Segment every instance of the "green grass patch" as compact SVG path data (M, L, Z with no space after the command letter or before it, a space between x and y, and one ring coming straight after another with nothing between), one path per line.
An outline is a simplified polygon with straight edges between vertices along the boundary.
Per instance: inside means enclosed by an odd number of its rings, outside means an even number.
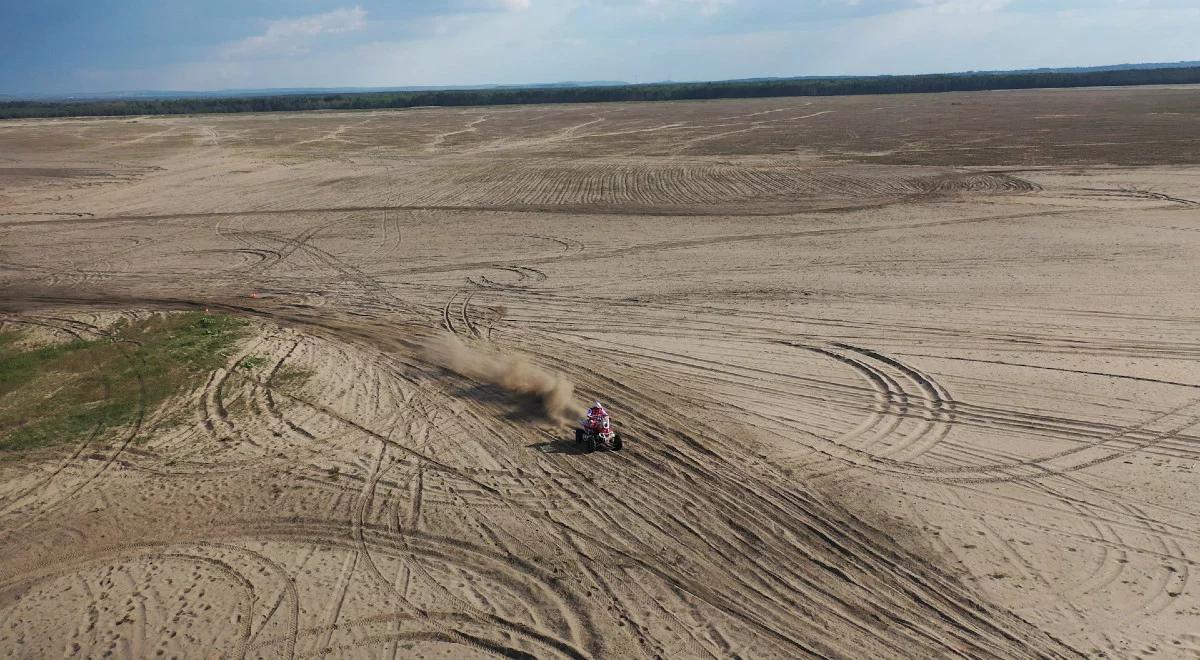
M35 348L22 347L17 333L0 333L0 452L19 452L79 441L92 436L100 438L136 420L143 410L149 412L182 389L194 387L214 369L225 365L237 340L245 334L249 322L235 317L195 313L161 314L131 322L123 321L113 327L110 337Z
M248 355L238 362L237 367L238 369L247 370L253 370L257 369L266 363L267 359L264 357L252 355Z

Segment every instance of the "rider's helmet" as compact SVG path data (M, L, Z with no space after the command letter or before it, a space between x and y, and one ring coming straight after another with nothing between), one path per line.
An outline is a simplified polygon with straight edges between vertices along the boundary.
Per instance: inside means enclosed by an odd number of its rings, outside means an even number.
M592 406L588 411L588 417L604 417L608 416L607 411L601 402L595 401Z

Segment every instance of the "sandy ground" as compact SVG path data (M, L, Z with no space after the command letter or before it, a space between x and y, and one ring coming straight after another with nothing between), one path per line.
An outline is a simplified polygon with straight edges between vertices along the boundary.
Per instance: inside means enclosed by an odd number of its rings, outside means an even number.
M0 464L0 650L7 655L480 657L1200 657L1200 468L1200 88L1164 88L843 98L0 122L0 309L4 328L35 328L41 337L102 336L115 318L157 310L209 308L253 317L256 332L207 383L113 437ZM475 362L573 385L575 406L600 397L628 439L624 451L580 454L565 423L539 417L496 376L430 359L428 343L453 332ZM255 369L232 369L244 355L265 358Z

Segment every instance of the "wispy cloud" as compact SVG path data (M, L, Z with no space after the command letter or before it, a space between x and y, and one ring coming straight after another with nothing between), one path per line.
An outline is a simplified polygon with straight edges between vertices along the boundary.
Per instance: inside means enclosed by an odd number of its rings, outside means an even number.
M358 6L305 16L275 20L268 23L265 33L225 44L218 50L224 59L250 59L307 53L313 42L322 35L350 32L363 29L366 25L366 11Z
M734 5L736 0L642 0L642 4L647 8L659 10L674 9L694 10L705 16L712 16L718 14L723 7Z
M1011 0L918 0L917 4L943 14L984 14L997 12L1002 10L1011 4Z

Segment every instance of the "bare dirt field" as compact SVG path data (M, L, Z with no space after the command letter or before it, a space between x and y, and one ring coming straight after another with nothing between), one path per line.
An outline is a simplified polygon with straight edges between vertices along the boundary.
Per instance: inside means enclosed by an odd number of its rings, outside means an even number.
M248 317L254 331L202 385L102 436L0 460L0 653L15 657L89 656L726 658L869 657L1200 657L1200 89L1187 87L664 103L0 122L0 331L26 330L45 341L109 336L115 322L167 310L208 310ZM581 453L566 420L601 398L628 440L622 452Z

